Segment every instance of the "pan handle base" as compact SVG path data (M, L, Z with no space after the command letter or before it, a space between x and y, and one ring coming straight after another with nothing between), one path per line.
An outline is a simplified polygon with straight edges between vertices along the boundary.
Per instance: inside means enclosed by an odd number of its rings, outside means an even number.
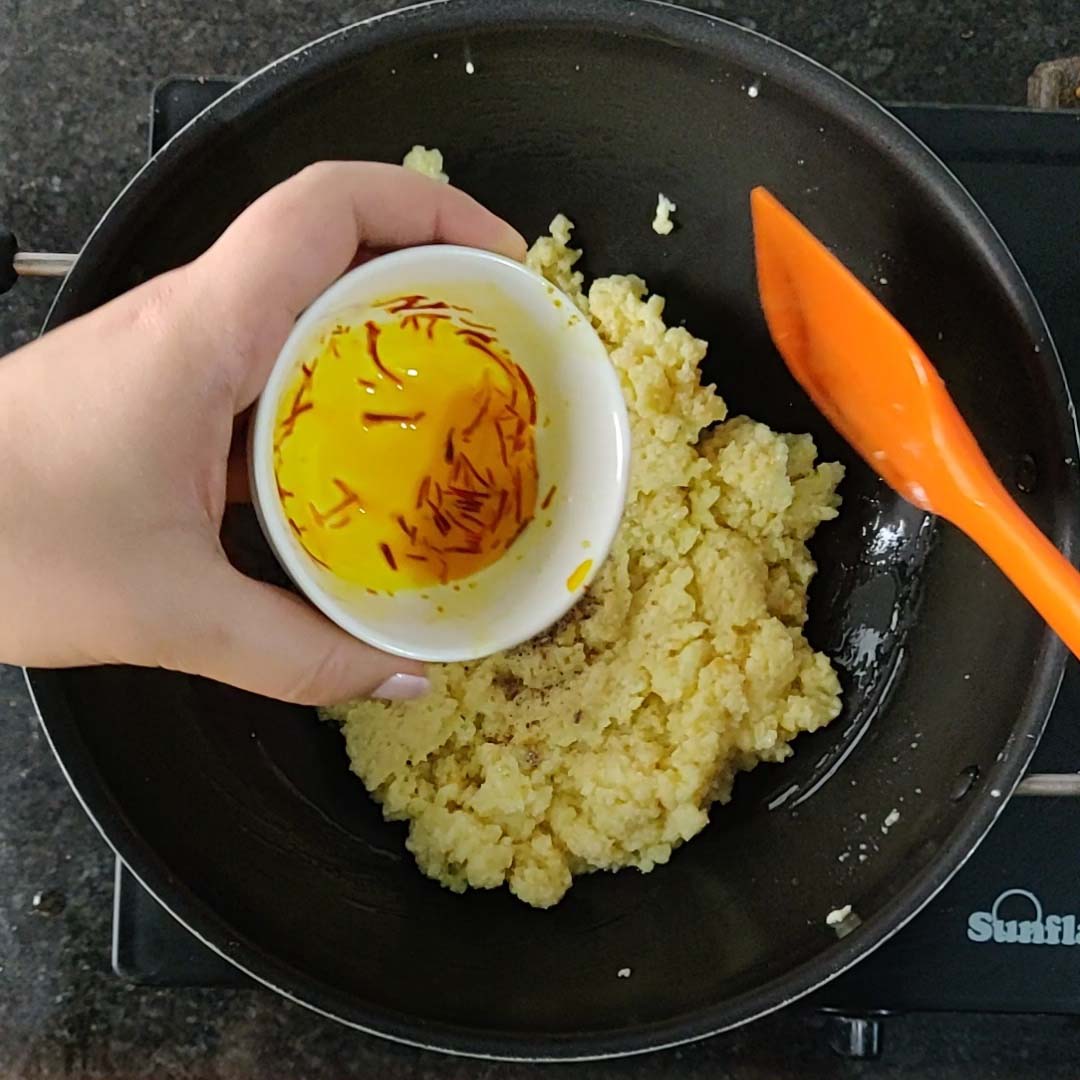
M1080 773L1036 773L1025 776L1020 782L1016 790L1016 795L1032 797L1080 797Z

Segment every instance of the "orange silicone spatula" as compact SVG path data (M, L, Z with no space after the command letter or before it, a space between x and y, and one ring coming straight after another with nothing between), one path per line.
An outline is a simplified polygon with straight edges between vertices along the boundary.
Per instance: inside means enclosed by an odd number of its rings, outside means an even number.
M946 518L965 532L1002 570L1076 656L1080 656L1080 574L1024 514L998 480L946 390L945 384L915 341L871 293L769 192L759 186L750 193L759 291L769 330L789 369L834 427L887 483L915 505Z

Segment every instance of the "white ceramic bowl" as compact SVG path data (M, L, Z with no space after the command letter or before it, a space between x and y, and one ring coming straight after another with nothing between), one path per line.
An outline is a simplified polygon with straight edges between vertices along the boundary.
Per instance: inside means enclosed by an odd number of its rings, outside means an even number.
M253 502L267 540L294 583L322 612L352 635L388 652L414 659L445 662L475 659L522 643L556 622L576 602L605 559L622 517L629 475L630 443L627 413L618 378L595 331L568 298L523 265L497 255L465 247L440 245L409 248L373 259L340 278L300 317L278 356L256 409L249 444ZM422 292L470 307L478 320L496 327L499 339L535 385L538 411L535 439L539 477L537 515L508 552L455 590L454 583L377 595L337 577L315 562L294 537L277 491L273 462L274 425L280 400L302 363L316 351L319 335L346 317L355 318L381 297ZM559 494L547 511L540 511L539 499L555 484ZM587 559L592 561L588 573L570 587L571 578ZM373 470L391 464L373 462Z

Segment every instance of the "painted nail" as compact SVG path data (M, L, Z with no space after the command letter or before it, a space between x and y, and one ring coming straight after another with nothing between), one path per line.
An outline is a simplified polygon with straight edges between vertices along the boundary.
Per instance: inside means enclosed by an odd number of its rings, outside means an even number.
M412 700L426 695L430 689L430 682L426 677L413 674L398 673L391 676L373 691L371 697L391 701Z

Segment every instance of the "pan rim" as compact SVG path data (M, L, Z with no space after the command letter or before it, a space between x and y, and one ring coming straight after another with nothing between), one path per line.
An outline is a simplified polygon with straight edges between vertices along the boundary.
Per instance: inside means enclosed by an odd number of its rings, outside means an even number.
M1066 650L1049 631L1044 631L1043 647L1003 757L989 773L965 815L916 882L899 891L864 927L796 968L722 1003L636 1029L581 1035L513 1035L401 1017L366 1005L344 1008L344 996L246 942L230 943L230 926L182 883L171 880L166 865L127 821L88 756L79 785L73 779L82 749L77 730L68 722L51 731L40 700L62 693L63 672L27 671L27 682L39 720L63 773L95 827L144 888L196 938L256 981L294 1002L357 1030L418 1048L487 1059L529 1062L599 1060L676 1047L715 1035L775 1011L816 990L876 949L921 911L965 863L996 820L1028 764L1055 701L1064 671ZM841 94L848 108L847 119L865 137L885 132L893 159L922 158L949 214L982 251L998 259L1001 279L1028 325L1045 341L1041 360L1060 406L1055 422L1072 411L1062 365L1037 302L1001 236L951 170L899 119L853 84L797 50L729 20L660 0L639 0L630 12L621 0L584 0L572 6L556 0L518 0L481 6L466 0L428 0L332 31L275 60L236 85L176 133L128 182L90 233L47 315L46 329L63 320L63 308L88 268L82 256L106 241L122 210L173 160L237 115L307 75L310 59L333 60L335 47L363 55L418 32L448 33L510 22L604 23L612 31L646 33L654 16L671 35L719 32L763 50L824 86L823 94ZM1074 561L1080 506L1062 507L1053 537ZM1075 419L1067 438L1076 444ZM989 798L991 787L1001 792L1001 798Z

